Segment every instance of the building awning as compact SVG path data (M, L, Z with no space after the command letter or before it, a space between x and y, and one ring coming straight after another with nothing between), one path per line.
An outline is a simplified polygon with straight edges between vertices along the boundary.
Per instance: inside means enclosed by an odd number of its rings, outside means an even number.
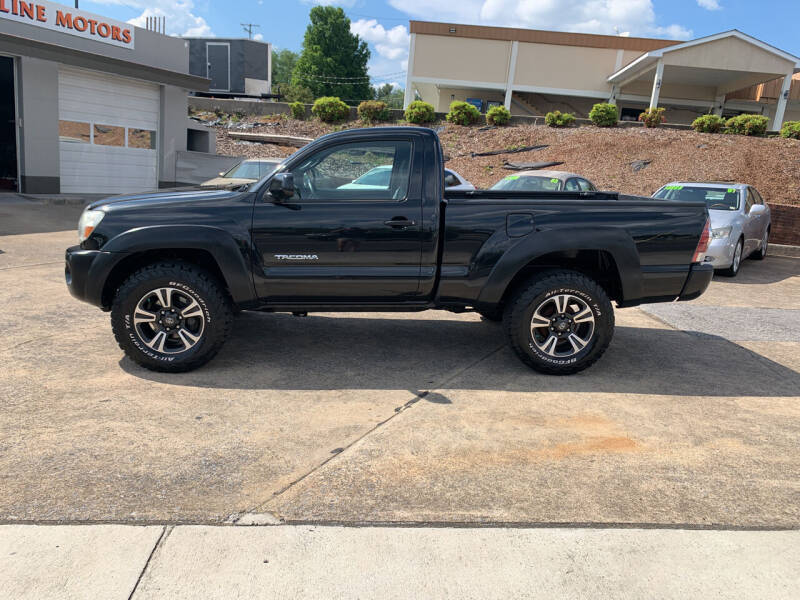
M193 91L206 91L209 87L209 79L185 73L156 68L151 66L92 53L11 34L0 33L0 52L15 55L21 55L69 65L167 85L171 85Z
M737 30L732 30L679 44L646 52L608 77L607 81L620 88L640 82L652 83L653 72L661 62L663 73L661 78L665 84L715 88L717 96L784 76L788 73L800 71L800 58L778 49Z

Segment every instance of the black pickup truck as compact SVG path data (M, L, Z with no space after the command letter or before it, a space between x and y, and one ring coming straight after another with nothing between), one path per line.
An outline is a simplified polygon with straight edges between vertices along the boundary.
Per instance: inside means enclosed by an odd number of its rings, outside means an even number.
M112 329L120 346L131 359L149 369L174 372L191 370L209 361L223 345L238 309L305 314L312 311L476 311L489 320L502 320L511 347L526 365L549 374L572 374L593 364L610 344L614 328L613 299L620 308L641 303L692 299L704 292L712 277L712 267L702 263L709 236L705 203L669 202L602 192L521 192L487 191L444 192L443 153L436 133L418 127L386 127L338 132L317 139L290 157L270 177L237 189L172 191L115 197L89 204L79 223L80 245L66 250L66 281L72 295L111 312Z

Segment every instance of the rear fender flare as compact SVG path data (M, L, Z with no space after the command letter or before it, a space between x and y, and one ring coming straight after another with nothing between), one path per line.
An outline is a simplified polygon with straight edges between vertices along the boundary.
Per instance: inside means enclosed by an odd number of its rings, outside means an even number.
M587 250L608 252L615 261L622 288L623 300L627 302L642 297L642 279L639 255L634 242L627 230L616 228L601 228L593 227L584 229L552 230L537 232L523 238L515 245L506 251L494 266L479 297L479 303L491 306L500 302L509 285L518 273L530 263L549 253Z

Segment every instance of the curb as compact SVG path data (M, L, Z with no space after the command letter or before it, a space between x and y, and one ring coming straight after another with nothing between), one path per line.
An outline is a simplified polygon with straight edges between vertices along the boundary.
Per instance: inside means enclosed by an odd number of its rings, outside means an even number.
M771 243L768 247L767 256L778 256L800 258L800 246L787 245L775 244Z

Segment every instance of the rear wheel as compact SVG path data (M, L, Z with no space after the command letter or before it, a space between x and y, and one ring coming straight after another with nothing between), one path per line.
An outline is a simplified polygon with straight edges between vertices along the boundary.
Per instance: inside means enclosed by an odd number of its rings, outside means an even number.
M757 260L762 260L767 256L768 247L769 229L766 229L762 238L760 248L750 256Z
M549 271L532 280L517 292L513 300L508 304L504 317L504 327L511 347L523 363L540 372L557 375L565 375L578 372L590 366L600 358L607 348L613 336L614 326L614 315L610 300L601 286L581 273L570 271Z
M203 365L216 355L230 332L233 316L231 304L220 284L206 271L193 265L179 262L167 262L147 266L131 274L116 292L111 313L112 328L117 342L129 358L141 366L155 371L174 372L188 371Z

